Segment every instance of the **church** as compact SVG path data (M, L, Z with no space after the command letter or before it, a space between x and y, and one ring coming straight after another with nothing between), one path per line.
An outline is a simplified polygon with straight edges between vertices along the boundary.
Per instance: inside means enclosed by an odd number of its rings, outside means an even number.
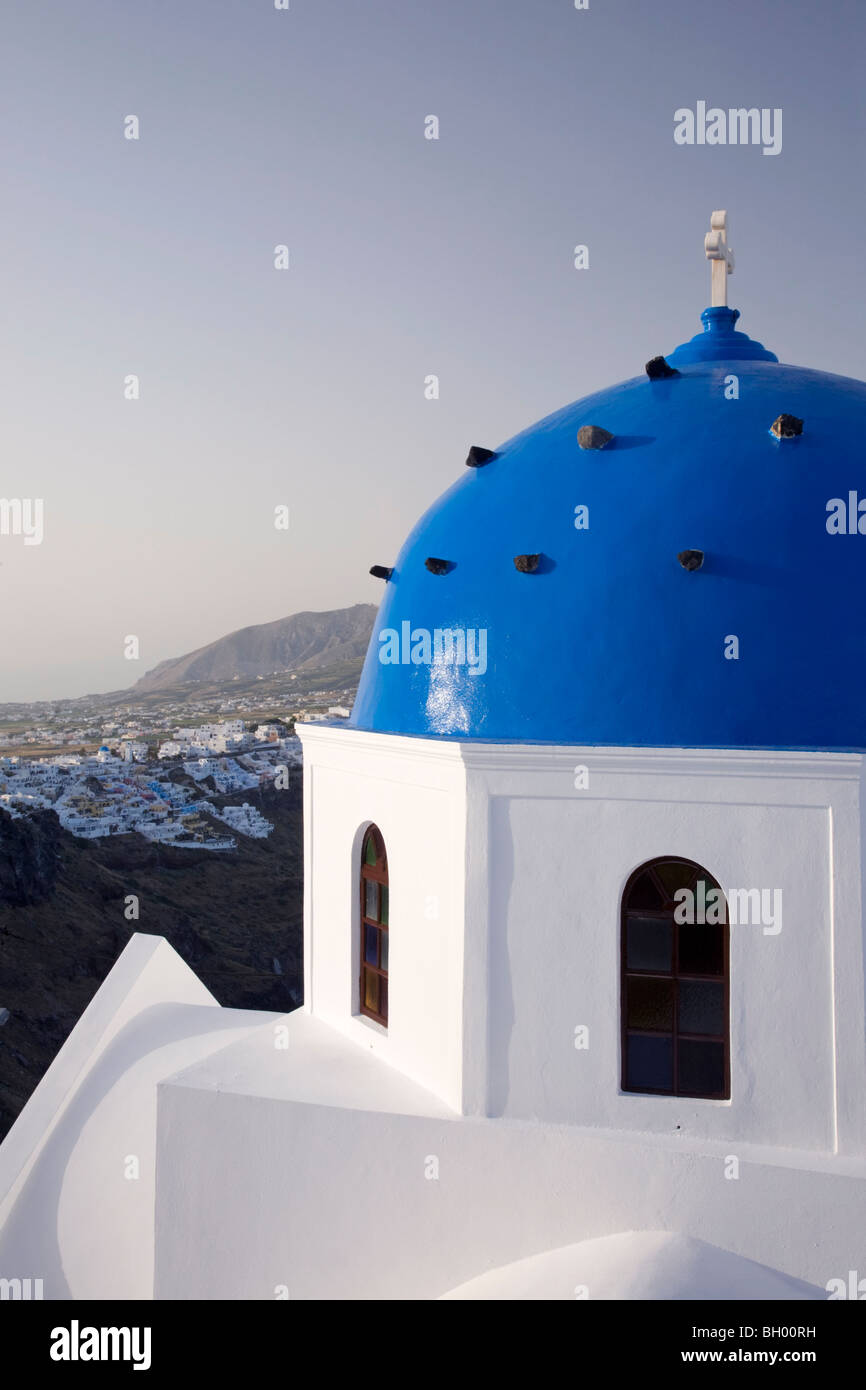
M45 1298L268 1299L826 1298L863 1265L866 1222L866 972L864 968L866 636L856 608L866 569L860 532L826 525L834 500L866 495L866 383L788 364L740 329L726 292L733 261L724 213L714 213L705 245L714 288L696 336L636 367L633 378L575 402L497 447L472 446L458 480L422 517L392 562L374 565L383 599L350 720L299 726L305 761L305 1004L287 1016L223 1009L161 937L134 935L0 1148L0 1277L43 1279Z

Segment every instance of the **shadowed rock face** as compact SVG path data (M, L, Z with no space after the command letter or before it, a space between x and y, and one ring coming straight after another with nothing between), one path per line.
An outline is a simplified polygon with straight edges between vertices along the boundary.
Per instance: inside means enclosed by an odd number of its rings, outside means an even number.
M59 866L61 827L55 811L42 809L24 818L13 818L4 810L0 810L0 907L16 908L36 904L54 892Z
M0 1030L0 1139L7 1130L135 931L164 936L223 1006L286 1012L302 1002L302 794L300 774L287 790L264 789L218 798L221 804L249 801L275 825L272 835L260 841L237 835L238 849L224 853L154 844L136 833L85 841L63 830L54 811L41 809L19 819L0 809L0 1006L11 1014ZM125 919L126 896L139 898L139 920Z

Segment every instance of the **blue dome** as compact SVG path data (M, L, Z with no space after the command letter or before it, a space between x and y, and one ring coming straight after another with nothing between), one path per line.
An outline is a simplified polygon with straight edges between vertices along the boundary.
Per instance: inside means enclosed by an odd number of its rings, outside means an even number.
M866 383L785 364L734 327L738 312L716 307L701 315L705 330L666 358L676 373L652 379L646 373L565 407L509 441L459 479L424 515L405 542L386 586L350 722L357 728L418 736L630 746L866 750L866 631L862 606L866 537L856 531L861 496L866 530ZM576 436L583 425L601 427L588 442L604 447L581 447ZM772 432L779 415L795 417Z

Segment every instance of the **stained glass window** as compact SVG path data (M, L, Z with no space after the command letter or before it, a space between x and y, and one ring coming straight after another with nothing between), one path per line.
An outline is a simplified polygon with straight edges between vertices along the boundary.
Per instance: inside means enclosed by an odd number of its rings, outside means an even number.
M622 1085L623 1091L723 1099L730 1098L729 1055L729 934L726 905L718 885L697 863L669 856L644 865L633 874L623 895L621 950Z
M387 857L381 833L375 825L371 825L365 835L361 856L360 893L360 928L361 938L359 1007L361 1013L387 1027L388 1019L388 920L389 890Z

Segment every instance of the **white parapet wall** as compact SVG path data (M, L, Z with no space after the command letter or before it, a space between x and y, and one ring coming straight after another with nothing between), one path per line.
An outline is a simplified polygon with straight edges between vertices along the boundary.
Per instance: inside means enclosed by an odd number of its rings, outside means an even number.
M164 938L135 933L0 1146L0 1279L40 1279L44 1299L149 1299L153 1296L157 1082L167 1073L219 1049L251 1028L259 1029L270 1015L222 1009Z
M630 1231L667 1231L704 1241L825 1289L828 1282L861 1267L866 1220L866 1163L766 1147L569 1126L460 1116L349 1038L299 1010L286 1020L287 1046L274 1047L274 1028L266 1026L169 1079L159 1087L157 1163L156 1297L172 1299L423 1299L437 1297L487 1271L574 1242ZM663 1278L657 1291L643 1296L666 1296ZM706 1296L698 1280L691 1296ZM617 1296L608 1285L598 1296Z

